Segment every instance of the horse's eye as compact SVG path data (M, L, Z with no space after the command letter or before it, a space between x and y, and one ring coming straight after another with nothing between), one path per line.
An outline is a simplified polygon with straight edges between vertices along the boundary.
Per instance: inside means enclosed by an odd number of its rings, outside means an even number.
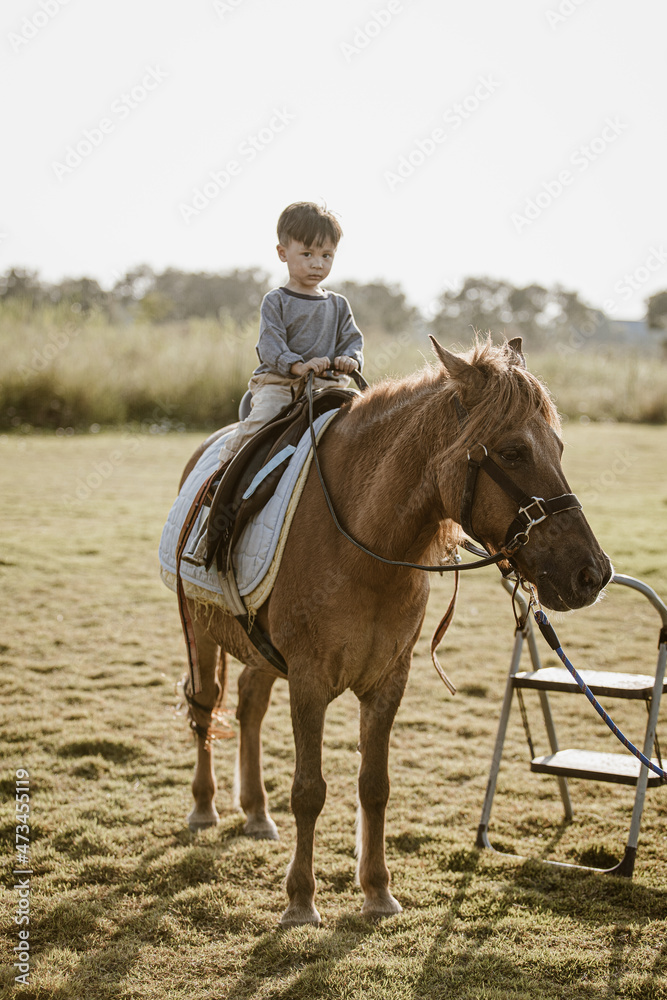
M521 457L520 451L516 448L508 448L500 452L500 457L505 461L509 463L514 463L518 461Z

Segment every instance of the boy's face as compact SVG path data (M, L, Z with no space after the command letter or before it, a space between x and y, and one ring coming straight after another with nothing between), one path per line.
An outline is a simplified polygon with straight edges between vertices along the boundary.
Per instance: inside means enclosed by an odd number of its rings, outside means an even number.
M306 294L313 294L319 285L328 275L332 266L336 249L332 243L328 242L321 244L309 246L295 240L291 240L287 245L278 244L277 249L280 260L287 265L290 277L288 287Z

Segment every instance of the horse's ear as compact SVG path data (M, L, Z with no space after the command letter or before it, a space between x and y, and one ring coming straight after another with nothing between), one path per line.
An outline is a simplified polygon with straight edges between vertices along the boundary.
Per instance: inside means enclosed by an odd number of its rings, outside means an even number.
M450 378L459 384L463 393L465 403L469 391L475 394L483 389L484 380L478 369L463 358L443 348L432 335L429 334L433 349Z
M522 352L522 337L517 337L508 341L507 344L516 357L520 367L527 368L525 358Z
M433 336L429 334L433 349L435 353L451 378L458 380L464 380L466 377L470 377L474 369L466 360L450 352L441 346Z

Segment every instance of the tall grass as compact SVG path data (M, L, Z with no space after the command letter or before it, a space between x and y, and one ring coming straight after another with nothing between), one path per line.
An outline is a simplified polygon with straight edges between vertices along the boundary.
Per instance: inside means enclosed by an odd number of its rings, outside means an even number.
M96 314L83 317L53 308L3 322L0 337L0 419L4 426L22 426L86 428L93 424L112 425L146 421L169 426L219 424L231 418L254 364L254 330L206 319L164 325L150 324L112 325Z
M95 426L146 424L167 429L216 427L235 419L238 404L256 362L257 324L239 326L228 320L197 319L165 324L143 323L110 323L102 314L77 312L67 305L47 306L35 311L17 300L0 305L0 429L62 428L85 429ZM667 423L667 367L654 359L628 353L596 353L580 351L566 357L555 352L534 354L529 360L532 369L542 375L554 394L562 413L572 419ZM366 331L366 374L371 382L386 375L402 375L414 370L431 354L427 336L388 335L379 330Z
M611 350L604 352L581 351L569 356L553 352L536 354L528 358L529 365L549 386L557 401L560 412L571 419L602 421L607 420L636 423L663 424L667 422L667 364L654 357L645 356L638 352Z

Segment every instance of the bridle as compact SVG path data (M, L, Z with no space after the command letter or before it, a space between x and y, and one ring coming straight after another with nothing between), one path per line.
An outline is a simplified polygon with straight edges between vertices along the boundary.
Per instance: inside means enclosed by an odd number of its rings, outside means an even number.
M518 511L508 529L503 547L494 555L488 555L473 562L457 562L453 564L423 565L401 560L388 559L370 550L347 532L339 522L323 477L318 457L313 415L313 372L308 377L305 390L308 398L309 423L314 463L328 509L338 531L350 542L366 554L384 564L441 573L479 568L507 560L513 565L513 557L528 541L532 528L550 516L568 510L581 510L582 506L574 494L566 494L550 499L527 495L490 456L486 447L478 442L467 449L467 473L461 502L460 523L467 535L476 540L488 551L486 543L477 536L472 525L472 511L475 491L480 469L492 478L505 494L517 503ZM454 397L460 427L465 432L469 416L458 397ZM471 454L479 448L484 453L478 461ZM359 386L367 389L367 384L361 377L358 381ZM481 552L473 547L471 551Z
M467 456L468 463L465 483L461 502L460 523L467 535L484 545L475 533L472 523L472 512L475 490L480 469L484 471L518 506L518 512L507 531L502 551L509 560L528 541L532 528L546 519L550 515L574 509L581 510L582 506L575 494L565 494L549 499L527 495L489 455L486 446L478 442L468 449ZM460 427L464 432L470 416L456 395L454 401ZM481 449L482 459L476 460L472 457L471 450Z
M528 495L516 485L498 464L491 459L485 446L478 442L473 448L481 449L483 456L479 461L474 459L469 450L466 480L461 505L461 524L467 534L484 545L473 530L472 521L472 508L477 480L480 469L490 476L503 491L518 504L518 512L508 529L501 552L509 559L528 542L532 528L551 515L569 510L581 510L582 506L574 494L566 494L549 499Z

